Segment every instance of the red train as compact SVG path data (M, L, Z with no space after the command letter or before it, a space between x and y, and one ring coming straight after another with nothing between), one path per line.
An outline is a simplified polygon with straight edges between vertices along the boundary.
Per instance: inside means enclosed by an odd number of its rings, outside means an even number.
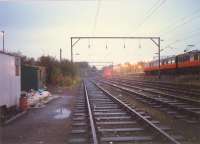
M183 54L181 54L174 56L169 57L162 59L161 58L160 65L160 69L161 73L166 74L178 74L195 73L200 73L200 51L198 50L192 50L194 51L187 52ZM159 69L158 64L158 60L154 60L156 61L152 61L148 63L147 62L144 68L144 72L147 74L157 74L157 73Z
M103 77L106 78L111 78L112 76L112 68L107 67L103 69Z

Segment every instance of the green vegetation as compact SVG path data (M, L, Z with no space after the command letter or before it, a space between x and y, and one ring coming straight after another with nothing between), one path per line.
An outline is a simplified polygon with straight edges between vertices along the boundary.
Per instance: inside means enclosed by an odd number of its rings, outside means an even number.
M59 61L54 58L55 57L47 56L42 56L36 60L32 59L34 58L28 58L24 56L20 58L23 65L24 64L39 66L42 66L46 68L46 82L48 85L61 86L68 86L66 87L72 86L80 82L80 72L79 72L81 67L88 67L88 64L86 63L74 63L72 66L72 63L70 61L66 60Z

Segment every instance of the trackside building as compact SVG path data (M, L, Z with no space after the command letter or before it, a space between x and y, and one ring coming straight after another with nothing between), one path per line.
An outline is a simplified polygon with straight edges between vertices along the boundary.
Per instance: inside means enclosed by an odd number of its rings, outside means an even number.
M18 106L19 104L20 95L21 91L21 70L20 57L7 53L2 52L0 51L0 90L0 108L9 108L14 106Z

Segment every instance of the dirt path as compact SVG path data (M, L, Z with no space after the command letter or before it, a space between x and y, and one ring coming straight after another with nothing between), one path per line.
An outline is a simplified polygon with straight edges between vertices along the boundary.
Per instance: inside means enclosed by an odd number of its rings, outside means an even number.
M1 131L2 137L2 141L0 141L0 144L62 144L66 143L68 131L69 131L70 119L71 109L73 104L74 96L64 95L57 99L52 101L44 107L42 108L29 110L28 114L27 114L8 125L3 127Z

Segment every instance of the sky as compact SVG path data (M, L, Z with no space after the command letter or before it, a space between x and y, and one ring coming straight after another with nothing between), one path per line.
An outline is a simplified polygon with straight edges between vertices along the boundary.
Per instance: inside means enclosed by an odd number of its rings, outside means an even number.
M37 58L43 55L49 55L59 59L59 49L62 48L62 57L70 60L70 37L77 36L157 36L161 37L161 49L165 49L161 52L161 56L167 56L182 53L186 49L190 50L195 49L200 49L200 1L198 0L87 0L39 1L0 1L0 30L5 30L5 47L7 52L20 52L27 56ZM100 62L114 62L115 64L127 62L134 63L141 60L145 61L150 60L156 57L157 47L153 44L151 40L137 40L119 39L115 40L105 39L98 40L90 39L81 39L74 47L74 60L77 61ZM0 50L2 47L2 35L0 38ZM195 45L192 47L187 45Z

